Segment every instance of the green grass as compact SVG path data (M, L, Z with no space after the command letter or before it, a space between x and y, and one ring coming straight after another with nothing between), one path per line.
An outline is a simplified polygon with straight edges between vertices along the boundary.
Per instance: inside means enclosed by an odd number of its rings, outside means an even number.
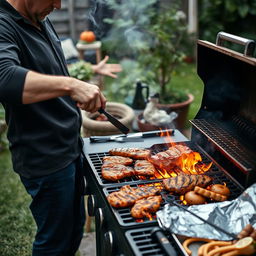
M33 237L35 230L35 225L29 210L28 205L29 207L30 198L27 194L21 183L18 175L13 171L10 158L10 154L8 149L0 154L0 255L9 256L26 256L31 255L31 249Z
M33 218L29 209L29 205L31 201L30 197L23 186L18 175L13 171L10 156L10 152L7 150L0 154L0 256L31 256L32 244L35 235L36 227ZM94 217L92 219L91 231L94 231ZM81 255L77 251L76 256Z

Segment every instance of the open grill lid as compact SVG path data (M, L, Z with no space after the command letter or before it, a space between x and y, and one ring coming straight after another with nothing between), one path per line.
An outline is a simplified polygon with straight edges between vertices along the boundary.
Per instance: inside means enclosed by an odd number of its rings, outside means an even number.
M255 183L256 155L256 87L255 83L256 71L256 59L251 56L255 45L254 41L220 32L217 38L217 44L199 40L198 43L198 74L204 83L204 90L201 107L194 120L191 121L193 127L192 140L202 145L203 138L207 138L225 157L233 162L242 172L246 173L254 170L254 181ZM222 46L224 41L229 41L235 43L241 44L245 46L245 55L226 48Z

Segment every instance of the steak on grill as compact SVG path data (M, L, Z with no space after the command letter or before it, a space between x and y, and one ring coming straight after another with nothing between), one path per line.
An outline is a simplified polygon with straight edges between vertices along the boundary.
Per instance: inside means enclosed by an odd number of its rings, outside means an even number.
M195 186L204 187L206 187L212 180L212 178L206 175L199 175L193 174L189 175L183 174L178 175L178 176L166 179L163 180L163 185L165 189L171 192L174 192L179 194L183 194L194 189Z
M124 178L133 176L134 174L134 170L132 167L119 164L109 165L107 165L103 164L101 168L102 177L107 180L112 181L117 181Z
M153 164L146 160L136 160L134 167L135 174L141 176L139 175L144 176L154 176L154 175L156 171L156 170Z
M117 156L104 156L103 159L103 163L105 166L108 165L122 164L123 165L131 165L133 163L133 159L127 157Z
M148 158L150 154L150 150L138 148L116 148L109 150L109 154L112 155L120 156L129 157L136 159L146 159Z
M190 148L184 145L178 144L171 147L167 150L150 156L149 161L161 169L169 170L174 167L176 163L178 158L182 156L182 154L188 154L192 152L193 152Z
M132 207L131 212L132 217L137 218L142 218L147 217L149 213L154 213L159 209L161 205L162 197L160 196L149 196L151 197L144 198L136 201L135 205Z
M134 205L137 200L151 196L153 196L160 193L161 189L155 186L145 186L141 187L133 188L128 185L125 185L118 191L113 192L107 196L107 199L111 206L118 208L128 207Z

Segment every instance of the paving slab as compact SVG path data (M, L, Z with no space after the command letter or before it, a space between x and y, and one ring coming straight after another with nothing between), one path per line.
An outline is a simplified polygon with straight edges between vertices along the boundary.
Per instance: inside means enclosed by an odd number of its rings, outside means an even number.
M87 233L84 233L84 235L80 245L79 252L80 252L80 256L96 256L96 247L95 232L91 232Z

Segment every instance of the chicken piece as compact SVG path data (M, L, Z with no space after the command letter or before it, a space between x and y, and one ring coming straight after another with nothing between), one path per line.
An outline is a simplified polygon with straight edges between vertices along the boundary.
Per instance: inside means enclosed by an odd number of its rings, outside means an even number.
M163 185L166 190L180 194L183 194L194 189L196 187L194 186L205 187L212 181L212 178L206 175L198 175L194 174L192 175L180 174L178 176L166 179L163 180Z
M131 165L133 163L133 159L127 157L117 156L104 156L102 160L103 160L103 165L106 166L108 165L109 166L117 164L127 165Z
M109 151L109 154L112 155L120 156L129 157L136 159L147 159L150 155L150 150L138 148L114 148Z
M134 175L134 170L132 167L119 164L111 165L111 166L103 164L101 168L101 173L103 178L110 181L117 181L123 179L127 177L130 177Z
M153 164L146 160L136 160L134 167L135 175L148 176L154 176L156 170Z
M149 196L151 197L144 198L136 201L135 205L132 207L131 212L132 217L137 218L142 218L147 217L149 213L154 213L160 208L162 200L162 197L160 196Z
M124 186L118 191L113 192L107 196L107 199L111 206L115 207L116 208L120 208L132 206L136 201L137 200L147 197L156 195L156 194L160 193L161 189L155 186L145 186L141 187L133 188L128 185L127 185L125 186Z

